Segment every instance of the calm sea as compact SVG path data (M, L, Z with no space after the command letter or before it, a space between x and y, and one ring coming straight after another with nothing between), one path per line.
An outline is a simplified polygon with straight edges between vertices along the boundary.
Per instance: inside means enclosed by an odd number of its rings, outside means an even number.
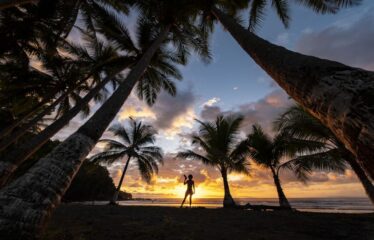
M289 199L292 206L300 211L317 212L347 213L374 213L374 208L370 201L366 198L293 198ZM158 206L179 207L182 199L174 199L166 198L164 199L140 200L120 201L119 204L125 206ZM222 206L222 199L214 198L204 198L200 199L194 199L192 207L218 208ZM250 203L254 205L258 204L278 206L278 199L264 198L265 199L255 198L240 198L235 201L240 204ZM95 204L103 204L103 202L95 202Z

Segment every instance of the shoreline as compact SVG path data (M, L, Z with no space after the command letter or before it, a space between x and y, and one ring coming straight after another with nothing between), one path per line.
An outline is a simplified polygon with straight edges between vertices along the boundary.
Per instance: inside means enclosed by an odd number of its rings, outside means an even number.
M243 240L277 240L281 239L294 240L342 239L349 240L372 240L374 235L374 214L322 213L278 211L274 212L260 212L230 209L186 208L143 206L97 206L63 204L55 211L44 235L44 240L58 239L63 240L76 240L80 239L91 240L117 240L128 239L135 240L158 239L169 240L173 239L180 240L192 239L201 240L217 239L222 240L228 239Z

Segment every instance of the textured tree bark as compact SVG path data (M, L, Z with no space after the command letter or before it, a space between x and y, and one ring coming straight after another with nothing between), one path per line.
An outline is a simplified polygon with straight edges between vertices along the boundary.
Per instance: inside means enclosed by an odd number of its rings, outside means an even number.
M224 167L221 171L222 179L223 179L224 189L224 199L223 204L224 208L231 208L236 207L236 204L234 200L231 195L227 178L227 170L224 169Z
M171 26L167 26L160 34L145 53L129 74L126 79L111 96L82 127L42 159L23 176L8 185L0 191L0 235L1 239L10 239L14 240L23 239L34 239L40 236L40 234L53 209L60 203L61 198L79 169L86 156L87 156L117 113L146 69L152 57L167 36Z
M119 182L116 190L110 202L110 204L115 205L117 201L119 193L120 193L121 188L123 180L129 164L131 157L129 156L127 160L123 171Z
M14 7L18 5L26 4L31 3L37 3L40 1L38 0L1 0L0 3L0 10L6 9L7 8Z
M348 157L346 158L345 158L359 179L362 184L365 191L372 203L374 204L374 185L360 166L353 158Z
M278 176L273 168L271 168L272 173L273 175L274 183L276 187L279 199L279 203L280 207L289 208L291 208L291 206L283 191L279 178L279 176Z
M323 122L355 156L370 176L374 178L374 125L374 73L364 70L347 66L340 63L300 54L275 45L257 36L244 28L223 12L215 8L212 12L244 50L251 56L253 60L273 78L291 97L304 107L314 116Z
M81 111L82 107L89 103L100 90L111 80L113 76L109 76L96 86L79 102L71 109L65 114L43 130L37 135L25 143L19 146L15 149L7 154L0 162L0 188L5 185L9 178L20 165L36 152L52 137L60 130L64 127Z

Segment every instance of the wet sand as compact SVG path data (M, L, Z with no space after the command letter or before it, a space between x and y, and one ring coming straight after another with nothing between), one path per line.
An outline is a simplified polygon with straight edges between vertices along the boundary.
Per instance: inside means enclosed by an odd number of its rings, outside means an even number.
M235 240L341 240L374 240L374 214L348 214L326 213L286 212L281 211L275 212L257 212L242 210L210 209L199 208L183 209L168 207L122 206L106 206L62 205L54 213L43 239L48 240L157 240Z

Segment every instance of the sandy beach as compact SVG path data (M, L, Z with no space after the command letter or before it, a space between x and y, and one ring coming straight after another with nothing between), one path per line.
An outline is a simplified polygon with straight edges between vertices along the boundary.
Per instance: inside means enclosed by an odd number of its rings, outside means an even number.
M287 212L257 212L241 210L211 209L197 208L183 209L168 207L120 206L98 206L70 205L64 204L55 211L44 235L44 240L118 240L122 239L141 240L152 239L169 240L185 240L189 239L204 240L212 239L219 240L233 239L238 240L316 240L320 239L333 240L374 240L374 214L354 214Z

